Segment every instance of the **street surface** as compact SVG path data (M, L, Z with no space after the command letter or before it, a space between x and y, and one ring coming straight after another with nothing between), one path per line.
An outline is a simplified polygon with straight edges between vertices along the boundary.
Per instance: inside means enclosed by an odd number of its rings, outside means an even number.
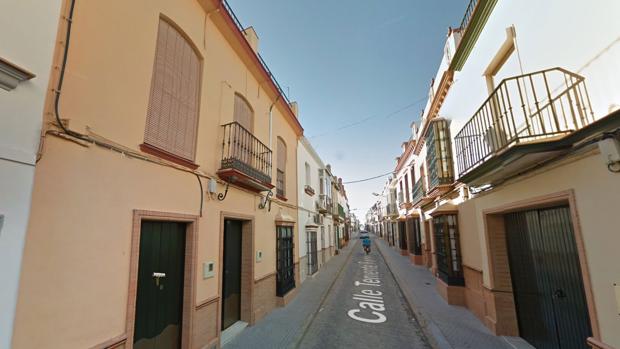
M382 256L375 246L374 236L370 235L373 241L371 254L366 255L360 243L356 244L354 240L351 241L354 249L349 260L326 297L318 312L304 333L299 348L430 348L430 347Z

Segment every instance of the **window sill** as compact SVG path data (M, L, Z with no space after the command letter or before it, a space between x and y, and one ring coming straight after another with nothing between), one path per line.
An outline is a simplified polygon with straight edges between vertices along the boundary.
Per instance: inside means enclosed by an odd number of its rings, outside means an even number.
M170 153L148 144L143 143L139 145L141 151L158 157L171 162L178 164L182 166L187 167L193 170L198 169L199 165L191 161Z
M278 194L277 193L276 198L282 201L286 201L285 202L289 200L284 196Z

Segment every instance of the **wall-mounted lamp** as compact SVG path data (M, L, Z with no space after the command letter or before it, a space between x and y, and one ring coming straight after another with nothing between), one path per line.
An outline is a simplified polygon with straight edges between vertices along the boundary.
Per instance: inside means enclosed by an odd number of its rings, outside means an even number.
M610 172L619 173L620 171L620 141L616 138L612 136L604 138L598 141L598 145L600 152L607 167Z
M260 203L259 204L259 209L265 209L267 206L268 204L268 212L270 212L271 208L271 197L273 197L273 193L270 189L265 196L265 197L262 198Z
M226 197L229 189L230 183L235 183L238 178L235 176L231 176L228 180L226 184L225 190L223 193L219 193L217 194L217 198L219 201L223 201ZM209 180L208 185L208 190L210 194L215 194L217 191L217 181L213 178Z

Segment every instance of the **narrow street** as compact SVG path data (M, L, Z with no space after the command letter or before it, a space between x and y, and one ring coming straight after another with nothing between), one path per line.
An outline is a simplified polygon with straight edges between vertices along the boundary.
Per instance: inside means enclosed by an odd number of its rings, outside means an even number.
M430 348L428 343L406 302L384 259L374 244L371 252L367 257L362 249L360 243L354 242L352 253L340 276L333 285L319 311L305 332L299 347L306 348Z

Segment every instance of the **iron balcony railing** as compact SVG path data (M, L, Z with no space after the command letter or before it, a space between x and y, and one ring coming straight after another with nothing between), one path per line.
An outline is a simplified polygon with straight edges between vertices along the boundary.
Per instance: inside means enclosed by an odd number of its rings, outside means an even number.
M460 29L464 32L467 28L475 11L478 4L479 0L470 0L470 1L466 10L463 18L460 25Z
M583 77L561 68L549 69L504 79L495 89L469 121L464 125L455 138L455 147L459 173L461 177L493 156L513 145L526 142L539 141L564 135L579 129L593 122L594 118L589 97Z
M261 64L280 93L288 104L290 104L290 101L287 95L284 91L267 65L261 56L257 51L255 56L257 56ZM227 1L223 0L222 2L225 8L230 15L238 29L240 31L243 33L245 29Z
M396 205L396 203L388 203L386 207L386 212L388 216L391 215L397 215L398 213L398 209Z
M271 183L272 155L272 151L247 130L235 121L222 126L223 134L221 169L235 169L247 175L264 183Z
M423 185L423 183L422 179L420 179L414 183L412 193L412 201L413 203L417 203L419 201L426 195L426 191Z
M319 211L324 212L331 212L332 206L332 199L325 194L321 194L319 195L319 199L317 202L317 207Z

